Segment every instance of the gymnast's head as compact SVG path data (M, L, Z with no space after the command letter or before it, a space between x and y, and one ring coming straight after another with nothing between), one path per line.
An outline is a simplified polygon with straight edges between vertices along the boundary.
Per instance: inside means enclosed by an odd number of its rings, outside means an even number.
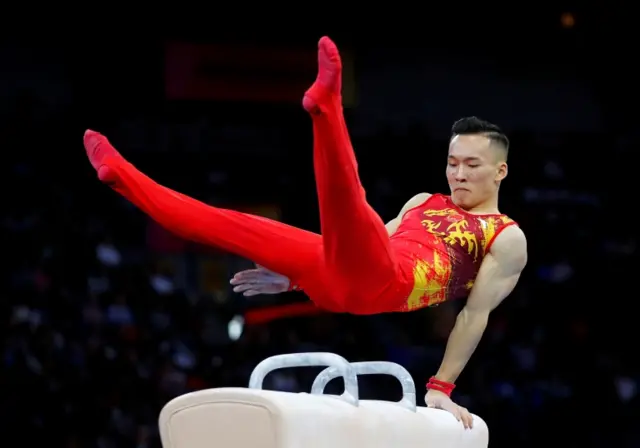
M495 202L501 181L505 178L508 172L507 159L509 147L509 141L507 137L498 126L475 117L467 117L456 121L452 127L452 134L450 139L446 174L454 203L466 209L470 209L490 203Z

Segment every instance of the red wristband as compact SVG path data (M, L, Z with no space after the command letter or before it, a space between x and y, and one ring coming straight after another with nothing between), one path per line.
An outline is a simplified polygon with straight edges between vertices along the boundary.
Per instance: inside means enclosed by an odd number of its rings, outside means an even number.
M441 392L449 396L450 396L452 392L455 388L455 384L439 380L435 377L431 377L426 385L427 390L436 390Z

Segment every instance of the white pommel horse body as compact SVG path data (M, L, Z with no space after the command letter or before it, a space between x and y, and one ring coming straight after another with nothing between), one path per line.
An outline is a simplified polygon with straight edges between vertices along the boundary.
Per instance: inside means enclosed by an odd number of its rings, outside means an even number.
M449 412L417 406L415 385L409 373L400 365L388 362L368 362L350 363L340 356L332 353L319 352L281 355L264 359L252 372L248 388L220 388L204 390L179 396L165 405L160 414L159 425L163 448L488 448L488 427L482 419L474 415L474 428L468 431ZM277 369L304 366L328 366L314 379L311 394L262 390L262 383L267 374ZM359 399L357 375L386 374L396 377L402 385L403 398L398 402ZM323 394L325 387L333 378L342 377L345 385L345 392L339 396Z

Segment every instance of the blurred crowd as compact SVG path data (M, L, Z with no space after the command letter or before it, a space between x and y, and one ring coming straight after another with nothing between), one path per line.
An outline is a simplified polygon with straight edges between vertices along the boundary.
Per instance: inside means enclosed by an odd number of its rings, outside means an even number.
M419 391L437 368L460 302L412 313L374 316L324 315L285 319L255 326L243 326L242 313L249 308L306 299L300 293L245 299L231 292L227 282L234 271L252 266L250 261L178 241L96 180L80 146L81 129L64 129L65 117L41 122L31 118L28 110L4 123L0 139L4 151L2 246L7 263L1 273L0 415L4 437L18 437L21 444L46 442L48 447L142 448L159 446L156 421L162 405L177 395L203 388L246 385L251 370L262 358L281 353L322 350L338 353L350 360L392 360L411 370ZM516 291L495 313L481 345L461 377L455 399L488 421L493 446L533 447L559 438L570 446L640 446L640 434L632 421L638 410L638 364L629 352L629 335L621 332L633 323L633 313L625 313L638 234L628 227L633 209L623 207L628 197L619 193L629 179L609 179L603 165L623 161L637 141L601 135L554 135L513 134L510 176L503 186L501 209L518 221L529 238L530 262ZM238 137L230 128L203 115L197 119L209 126L225 151L204 153L192 151L189 145L200 137L193 126L190 139L167 131L152 118L104 124L105 130L120 150L143 170L166 185L215 205L253 211L317 231L308 123L281 115L267 139L257 128ZM424 126L400 132L385 128L353 137L368 198L385 220L392 218L407 199L419 191L446 191L444 176L445 135L434 136ZM318 369L282 370L269 376L266 387L289 391L306 391ZM399 399L400 388L391 378L369 377L361 379L363 398ZM262 144L278 146L278 155L259 150ZM171 151L144 152L160 142ZM340 384L331 384L328 392L339 393Z
M164 403L178 395L203 388L246 385L251 371L263 358L280 353L327 350L352 360L391 360L409 368L420 392L441 361L446 340L462 301L416 312L363 317L329 314L284 319L252 326L241 319L247 310L275 304L307 300L300 292L246 299L232 292L228 282L233 273L252 266L251 261L181 241L160 228L97 179L84 154L80 138L87 127L104 132L129 160L157 181L210 204L253 212L318 232L319 226L312 165L311 125L299 105L220 103L236 94L246 99L263 88L276 103L273 89L296 98L314 76L316 37L328 32L344 50L346 98L358 106L346 113L368 199L385 221L395 217L403 203L418 192L446 192L445 165L448 121L472 113L502 125L511 138L510 173L502 185L500 209L519 223L529 239L529 263L516 290L492 315L487 333L458 382L454 399L488 421L492 448L530 448L553 442L566 447L640 447L638 428L640 367L635 352L637 320L631 302L638 234L634 228L635 156L638 147L637 118L619 103L635 104L637 72L616 55L634 39L615 39L633 31L632 14L582 7L571 26L558 22L561 4L537 4L526 12L486 3L470 9L454 4L445 16L441 7L412 15L403 7L394 21L392 5L385 5L383 21L344 18L316 30L310 20L285 19L301 29L275 25L271 17L260 30L242 15L227 18L234 36L218 40L228 27L211 26L211 15L171 4L166 25L144 19L151 30L129 36L113 23L119 37L88 28L63 40L58 29L34 34L47 39L5 39L0 47L0 129L2 205L0 238L6 265L0 272L0 423L4 444L45 444L49 448L158 448L157 417ZM311 48L311 59L285 58L268 47L246 59L234 51L213 51L201 61L195 52L182 50L173 62L164 54L164 44L178 37L180 11L192 19L183 23L186 41L251 42L288 42L292 48ZM264 387L287 391L308 391L317 369L282 370L269 375ZM399 400L401 388L391 377L362 377L361 397ZM167 99L172 81L187 89L190 65L198 84L187 98ZM401 31L381 32L380 23L404 24ZM328 386L327 393L341 393L339 379ZM514 48L504 55L505 34Z

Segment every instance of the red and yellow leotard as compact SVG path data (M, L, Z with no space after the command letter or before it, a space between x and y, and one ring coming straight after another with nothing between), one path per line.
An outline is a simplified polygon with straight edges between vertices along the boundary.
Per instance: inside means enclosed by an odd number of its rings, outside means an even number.
M434 194L421 205L407 212L397 230L391 237L391 244L402 275L409 279L413 278L413 287L405 302L393 311L411 311L448 300L467 296L473 285L483 259L497 235L507 227L516 223L505 215L499 214L471 214L461 209L454 204L449 196Z

